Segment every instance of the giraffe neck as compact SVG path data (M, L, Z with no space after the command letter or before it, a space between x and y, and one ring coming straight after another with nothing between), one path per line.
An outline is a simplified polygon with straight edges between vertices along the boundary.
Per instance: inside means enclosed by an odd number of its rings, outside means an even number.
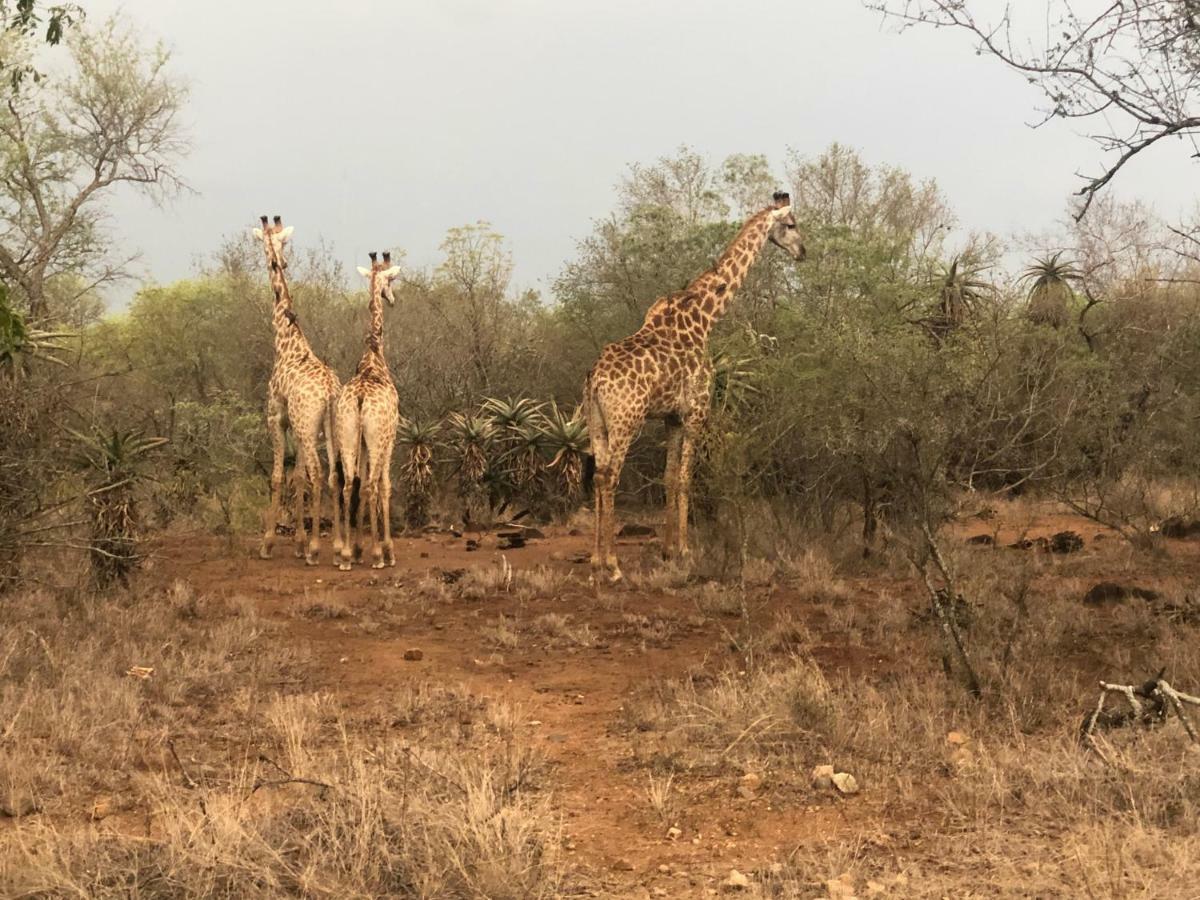
M712 267L693 280L685 293L694 307L693 313L699 317L699 336L704 346L712 328L728 309L731 299L743 282L749 270L766 242L772 222L771 215L775 207L769 207L750 217Z
M367 347L368 353L373 351L383 358L383 326L384 322L382 286L378 272L372 274L370 285L369 316L369 326L367 340Z
M272 254L268 254L268 265L270 280L274 296L272 321L275 335L275 353L277 362L298 354L304 356L308 350L308 344L294 315L292 300L281 262Z

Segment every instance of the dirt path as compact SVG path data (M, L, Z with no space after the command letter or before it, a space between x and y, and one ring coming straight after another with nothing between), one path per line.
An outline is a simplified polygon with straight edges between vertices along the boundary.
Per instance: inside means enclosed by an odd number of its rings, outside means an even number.
M437 537L397 540L397 568L340 573L331 566L309 569L281 551L271 562L251 558L248 546L233 554L220 542L197 537L165 541L160 550L159 572L166 580L185 579L198 591L248 598L304 656L304 690L332 692L345 710L385 709L398 689L419 681L462 685L480 697L502 700L518 708L529 737L550 762L550 790L562 817L563 846L590 879L623 896L660 890L655 896L703 895L734 867L744 871L765 866L808 837L856 831L872 817L869 804L773 808L769 799L739 796L735 784L681 787L678 821L664 822L649 803L647 770L633 763L631 737L618 728L623 707L633 693L657 678L675 678L710 659L729 657L727 623L699 615L685 593L605 589L598 595L587 583L587 566L565 561L588 550L586 537L560 533L503 555L516 570L547 567L566 574L565 589L552 597L523 597L500 593L482 600L427 601L418 598L431 579L456 577L460 569L499 567L500 557L493 549L465 550L465 539ZM517 646L497 651L481 638L486 625L500 621L527 623L546 615L563 616L597 637L590 647L522 639ZM669 637L651 642L630 628L627 614L649 614L672 625ZM382 626L373 623L382 602L391 610ZM630 541L622 549L632 560L643 550ZM652 754L655 735L646 735L640 750ZM362 633L361 622L371 620L373 633ZM409 650L420 650L420 660L405 659ZM681 834L668 836L668 827L678 824Z

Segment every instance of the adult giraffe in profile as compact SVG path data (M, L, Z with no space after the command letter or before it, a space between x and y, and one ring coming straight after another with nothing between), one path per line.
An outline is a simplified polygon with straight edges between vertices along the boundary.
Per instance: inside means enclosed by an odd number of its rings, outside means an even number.
M648 310L643 326L628 338L605 346L585 381L584 402L595 465L595 544L591 563L597 576L605 569L613 583L622 577L614 547L614 495L628 448L648 418L663 418L667 426L667 459L665 481L667 507L663 551L666 558L685 557L689 554L687 534L690 481L695 441L706 420L710 405L713 370L707 350L711 329L728 308L731 299L768 239L799 261L805 258L805 247L792 212L789 194L776 192L771 204L748 219L713 267L694 279L684 290L657 299Z
M262 228L254 228L254 236L262 240L273 292L274 364L268 386L267 418L273 444L273 461L270 499L259 556L265 560L271 557L283 484L287 429L291 430L297 448L294 478L296 500L295 523L296 557L304 557L307 565L319 563L319 552L323 473L319 451L321 433L325 436L329 468L328 479L333 505L334 553L340 552L341 540L337 522L337 486L333 420L334 404L341 385L334 371L316 356L307 341L298 322L286 280L284 248L294 228L283 226L279 215L271 227L265 215L261 217ZM309 488L312 535L306 536L304 511L305 481Z

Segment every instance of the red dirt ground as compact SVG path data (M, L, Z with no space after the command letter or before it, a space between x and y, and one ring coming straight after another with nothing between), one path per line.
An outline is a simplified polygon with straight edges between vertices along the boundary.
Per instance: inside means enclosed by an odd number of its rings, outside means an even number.
M231 553L227 543L207 537L174 536L161 542L152 577L187 581L199 592L249 598L293 646L302 662L302 690L331 692L348 713L385 711L392 695L408 681L434 681L463 685L474 694L518 705L532 737L551 763L550 789L563 818L563 843L575 865L597 887L624 896L705 896L735 867L744 872L769 865L806 840L843 836L887 846L921 811L899 810L867 791L849 801L829 799L806 806L773 807L768 797L741 798L731 786L701 787L702 795L685 796L681 836L672 841L646 799L647 770L630 764L630 737L615 730L623 705L637 688L658 677L677 677L710 660L729 659L728 620L698 616L687 591L645 593L627 588L602 588L600 597L588 584L588 565L569 561L590 549L588 537L559 531L502 555L516 569L544 566L571 571L570 587L558 597L528 600L506 593L478 601L399 603L385 625L369 634L339 618L317 619L296 614L300 608L318 601L342 605L363 616L386 595L402 596L433 571L500 565L495 539L484 534L480 550L467 552L464 540L444 535L396 539L396 568L339 572L330 564L307 569L281 537L274 560L253 559L249 539ZM480 639L480 627L508 615L527 621L549 612L571 615L572 624L587 624L600 639L596 647L548 649L544 643L522 640L517 648L497 653ZM820 645L814 655L824 669L843 668L877 674L906 664L847 645L821 629L821 617L792 595L762 587L758 616L786 606L809 624ZM1071 517L1043 517L1029 523L999 528L1001 546L1024 534L1044 536L1068 527L1083 535L1088 553L1098 552L1098 528ZM676 631L658 647L623 629L623 612L657 612L677 623ZM635 540L621 543L622 564L635 570L650 548ZM915 585L891 579L887 590L915 606L922 602ZM879 602L881 581L850 582L863 603ZM997 533L994 521L966 520L957 534ZM423 651L419 662L403 658L410 647ZM892 835L881 834L878 823L886 818Z

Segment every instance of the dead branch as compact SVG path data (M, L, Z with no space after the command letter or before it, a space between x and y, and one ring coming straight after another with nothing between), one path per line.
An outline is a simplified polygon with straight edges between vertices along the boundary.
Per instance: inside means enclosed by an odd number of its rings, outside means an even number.
M1148 727L1162 724L1173 711L1192 742L1200 744L1200 737L1187 711L1186 706L1200 707L1200 698L1178 691L1163 678L1164 671L1141 685L1119 684L1100 681L1101 692L1094 710L1083 723L1081 738L1094 747L1096 728L1112 728L1138 724ZM1106 710L1106 703L1111 693L1123 697L1129 708L1125 710Z

